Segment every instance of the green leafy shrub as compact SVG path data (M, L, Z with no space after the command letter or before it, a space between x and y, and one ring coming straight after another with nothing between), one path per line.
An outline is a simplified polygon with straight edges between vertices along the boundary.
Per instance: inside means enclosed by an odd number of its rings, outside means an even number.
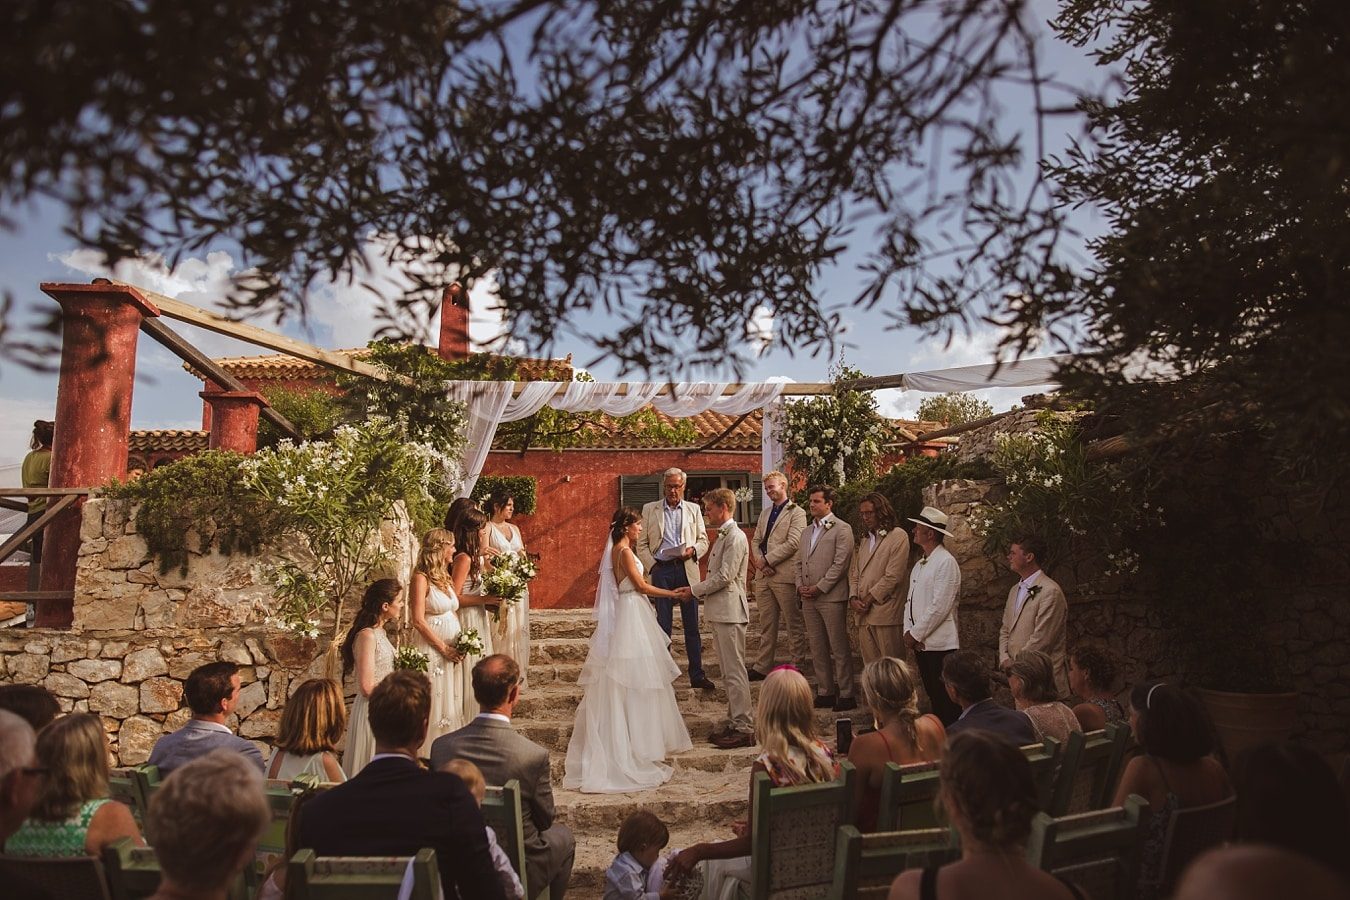
M860 371L841 365L832 371L835 393L806 398L785 404L778 425L778 436L794 470L805 475L808 484L823 484L839 487L853 481L873 476L881 448L890 435L889 426L877 411L877 403L872 392L842 389L840 383L864 377Z
M532 476L482 475L475 484L470 497L481 505L494 491L503 490L514 499L514 513L521 515L531 515L537 510L537 480Z
M134 525L158 562L161 574L176 568L185 576L190 552L207 553L214 549L224 554L253 552L281 533L282 521L274 508L249 489L242 474L248 457L232 451L216 450L195 454L155 468L136 479L126 482L114 481L103 490L103 497L129 500L139 504Z
M272 408L296 426L302 440L321 439L328 436L340 425L346 421L347 410L342 398L323 390L313 389L299 390L278 386L262 388L261 392ZM264 417L259 423L257 447L262 448L275 446L286 436Z

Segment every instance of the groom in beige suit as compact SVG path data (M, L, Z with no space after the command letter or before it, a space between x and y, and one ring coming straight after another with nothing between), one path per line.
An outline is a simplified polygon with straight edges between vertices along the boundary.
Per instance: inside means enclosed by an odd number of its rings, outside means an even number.
M860 647L864 665L884 656L905 659L903 617L910 545L908 533L898 526L892 507L883 495L873 491L859 501L859 511L863 532L849 569L850 606L858 616Z
M847 628L848 570L854 547L852 528L832 513L835 491L830 487L817 485L809 488L809 508L814 521L803 533L799 550L797 569L797 587L817 682L816 707L844 711L857 708L853 684L852 657Z
M698 560L707 553L709 542L702 512L697 504L684 500L686 476L682 470L672 467L663 474L663 499L645 504L642 510L643 529L635 550L646 571L651 585L670 590L678 590L697 583L700 577ZM686 595L680 606L691 687L707 690L715 689L713 683L706 677L702 664L697 601ZM671 635L673 627L673 600L666 598L655 598L658 623L667 635Z
M755 740L748 675L745 664L745 639L748 616L746 577L749 556L747 539L732 517L736 502L734 493L725 487L708 491L703 498L708 523L718 531L709 557L707 578L693 585L689 592L704 602L706 619L711 626L729 703L728 721L711 736L714 746L724 749L754 746Z
M1052 662L1057 692L1061 700L1070 696L1066 650L1067 602L1062 588L1041 569L1040 560L1044 554L1043 542L1037 537L1023 534L1010 544L1008 558L1010 566L1020 581L1010 589L999 634L999 666L1006 672L1018 654L1028 650L1036 650L1047 654Z

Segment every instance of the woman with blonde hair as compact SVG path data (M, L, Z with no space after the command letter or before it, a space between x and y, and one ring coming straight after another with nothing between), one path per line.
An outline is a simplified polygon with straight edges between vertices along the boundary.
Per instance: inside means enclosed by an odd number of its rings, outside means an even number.
M763 683L756 713L756 738L762 751L752 764L750 782L750 807L753 811L755 772L766 772L775 788L832 781L839 776L839 766L830 750L815 735L813 691L804 676L793 667L783 666L771 672ZM678 873L689 873L701 862L707 861L704 883L707 887L706 897L716 900L736 896L740 887L749 885L751 878L751 852L753 837L749 824L741 822L732 827L736 837L724 841L698 843L677 854L668 865L668 878Z
M939 718L932 713L920 716L915 675L905 661L892 657L881 657L868 664L863 670L862 687L865 701L873 713L876 731L855 737L847 756L857 769L858 806L857 820L859 829L867 833L876 829L882 780L887 762L902 765L934 761L940 758L947 734Z
M481 578L484 566L483 531L487 524L487 516L477 508L467 507L459 513L454 531L455 550L450 569L451 586L459 604L458 616L463 630L476 630L483 645L482 653L465 656L461 664L465 679L462 694L464 722L471 721L479 712L472 690L471 675L473 667L480 660L501 651L496 644L494 623L489 609L497 603L497 598L482 593ZM523 673L528 665L528 660L513 657Z
M428 674L432 687L430 719L426 737L421 749L421 756L429 757L431 744L435 738L461 727L464 723L464 694L469 678L462 663L463 656L454 646L462 628L459 616L460 600L453 587L449 568L456 551L455 538L450 532L437 528L423 534L419 555L411 582L410 621L415 632L414 643L429 657Z
M336 681L329 679L311 679L302 683L287 702L282 714L277 738L267 772L267 778L291 781L300 775L312 775L328 782L341 782L347 779L335 756L346 726L347 716L342 692Z
M397 579L379 579L368 587L341 649L344 676L355 672L356 697L353 704L343 760L343 769L348 777L354 776L370 761L375 751L375 742L368 720L368 698L378 684L393 671L395 651L385 629L387 622L399 620L403 612L402 585Z
M1025 713L1031 721L1039 739L1051 738L1063 744L1071 733L1083 731L1082 726L1071 708L1057 700L1058 692L1055 682L1053 663L1048 655L1040 651L1028 650L1017 655L1008 671L1010 688L1017 709Z
M55 720L38 733L36 745L37 763L46 773L38 801L29 817L5 844L5 852L17 856L54 857L99 856L106 845L128 836L138 845L144 845L129 807L109 798L109 771L107 741L100 717L87 713L76 713Z

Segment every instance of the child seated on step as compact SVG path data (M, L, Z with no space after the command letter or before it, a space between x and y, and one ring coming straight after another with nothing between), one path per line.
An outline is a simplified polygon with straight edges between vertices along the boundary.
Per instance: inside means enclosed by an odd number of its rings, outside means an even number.
M493 830L489 825L486 830L490 854L496 871L506 897L515 900L523 900L524 889L508 857L498 844ZM460 778L481 808L486 792L486 782L481 770L471 761L464 759L452 759L440 767L439 771L451 773Z
M674 851L663 856L661 852L669 842L669 828L656 816L647 810L638 810L627 817L620 827L617 840L618 854L606 873L603 900L679 900L696 897L701 893L702 879L696 875L666 882L664 876L666 865Z

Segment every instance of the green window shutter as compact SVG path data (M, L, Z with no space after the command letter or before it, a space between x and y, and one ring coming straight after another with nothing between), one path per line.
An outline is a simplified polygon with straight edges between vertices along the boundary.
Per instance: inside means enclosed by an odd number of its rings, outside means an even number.
M644 504L661 499L662 475L657 475L621 476L621 490L620 505L634 508L640 511Z
M763 483L761 475L752 473L749 475L750 493L750 499L745 503L746 513L744 518L739 520L744 524L753 526L757 523L762 512L764 500Z

